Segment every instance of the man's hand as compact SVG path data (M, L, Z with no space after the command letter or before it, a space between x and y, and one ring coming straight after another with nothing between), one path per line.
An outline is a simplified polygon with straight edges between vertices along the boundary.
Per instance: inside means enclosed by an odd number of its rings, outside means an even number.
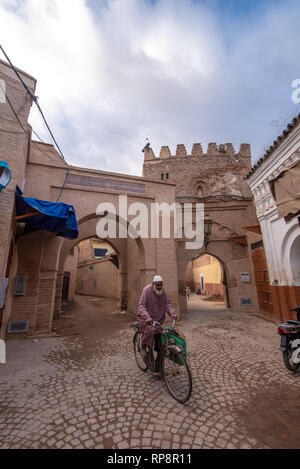
M147 321L146 319L146 324L148 325L152 325L152 319L148 319Z
M160 323L156 322L154 326L154 330L156 334L158 334L162 333L162 327Z
M174 320L177 320L177 314L176 314L172 316L173 321Z

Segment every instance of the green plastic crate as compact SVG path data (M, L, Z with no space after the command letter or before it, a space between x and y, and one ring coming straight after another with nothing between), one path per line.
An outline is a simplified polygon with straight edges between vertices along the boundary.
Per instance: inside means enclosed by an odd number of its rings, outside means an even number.
M186 359L187 353L186 349L187 349L186 345L186 341L182 338L174 331L170 331L169 333L168 331L168 336L169 344L179 346L183 351ZM166 342L166 337L163 335L161 335L161 341L164 346ZM176 357L175 359L174 357L174 361L179 364L183 364L181 360Z

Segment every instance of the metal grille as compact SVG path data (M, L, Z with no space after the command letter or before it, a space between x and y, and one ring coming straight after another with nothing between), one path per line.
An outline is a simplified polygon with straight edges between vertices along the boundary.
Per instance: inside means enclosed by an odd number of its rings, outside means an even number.
M94 248L94 256L97 257L105 257L105 255L108 251L108 249L98 248Z
M263 247L263 242L261 241L254 243L251 244L251 250L254 250L258 248Z
M16 278L15 286L14 291L14 295L19 296L24 296L25 294L26 287L27 281L27 276L23 275L18 275Z
M8 329L8 333L23 333L28 331L29 325L29 321L27 320L23 320L25 321L15 321L9 322Z
M241 306L248 305L252 305L252 301L251 298L240 298L240 304Z

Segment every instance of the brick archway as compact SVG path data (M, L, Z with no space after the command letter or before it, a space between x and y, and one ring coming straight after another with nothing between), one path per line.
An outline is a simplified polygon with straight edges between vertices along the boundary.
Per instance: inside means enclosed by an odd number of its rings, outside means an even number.
M201 250L186 250L183 242L177 242L178 286L180 308L181 312L187 312L187 305L185 291L185 274L188 263L192 259L203 254L208 254L216 258L220 263L224 272L223 281L226 283L228 295L227 299L225 303L227 307L230 307L232 311L240 311L251 312L255 305L251 304L242 307L242 300L253 297L253 287L251 283L243 283L241 273L249 271L249 264L246 246L240 245L227 240L223 240L220 238L209 243L207 251L204 246Z
M134 314L137 303L136 293L140 292L145 282L145 248L142 240L139 236L135 239L127 238L123 239L119 238L110 238L108 237L104 240L109 243L117 253L119 264L119 274L120 282L119 289L120 307ZM54 316L59 312L61 308L62 286L64 270L64 265L68 254L73 247L82 241L89 238L97 237L97 233L96 226L99 219L95 214L91 214L84 217L78 223L79 235L76 240L64 240L60 254L59 267L56 289ZM135 262L135 268L128 269L128 256L132 256L131 252L134 252ZM129 224L117 214L116 218L117 224Z
M218 286L217 290L215 287L211 292L211 294L213 293L217 293L221 295L222 299L224 299L225 307L228 308L230 307L230 304L228 291L227 280L229 273L223 260L220 259L216 256L207 251L204 252L199 254L199 256L193 257L187 264L187 269L190 267L193 272L192 261L200 258L206 255L211 257L216 260L220 267L221 273L219 286L220 284L224 287L222 288ZM199 287L200 288L199 284L194 284L194 287L195 293ZM201 287L201 291L202 293L202 289ZM193 279L194 281L194 276Z

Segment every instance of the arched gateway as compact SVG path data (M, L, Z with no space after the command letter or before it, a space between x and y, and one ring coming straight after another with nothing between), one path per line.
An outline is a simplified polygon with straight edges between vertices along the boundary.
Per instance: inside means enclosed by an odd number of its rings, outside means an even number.
M239 152L235 152L232 144L228 143L218 147L215 143L210 143L205 154L200 143L195 143L189 155L184 145L177 145L176 154L172 156L168 147L162 147L159 158L156 158L151 148L146 147L144 151L144 159L143 176L158 181L163 181L176 184L175 201L182 206L189 204L193 213L197 204L204 204L204 246L200 249L186 249L185 240L176 240L176 249L179 301L181 313L187 311L185 275L188 263L194 258L206 253L216 257L222 265L223 279L228 295L225 303L234 311L252 312L258 310L257 296L253 268L250 259L251 255L246 238L246 231L241 227L256 223L256 216L249 187L245 180L245 176L251 167L251 159L250 148L249 144L241 144Z
M61 300L64 264L67 256L74 245L83 240L97 235L97 224L101 218L116 218L116 236L110 235L108 239L114 247L118 255L120 275L120 294L121 306L134 315L137 314L137 305L142 288L151 282L154 275L158 273L164 277L166 290L173 305L178 311L178 286L176 260L176 246L174 237L162 238L140 237L130 231L133 237L119 238L120 230L126 231L129 221L134 217L129 215L127 221L124 215L124 207L120 207L120 196L126 196L128 207L138 203L147 208L150 219L151 213L151 204L164 202L172 205L175 195L175 186L171 184L167 185L144 178L68 166L69 172L60 201L73 206L76 212L79 234L77 239L72 240L59 237L45 231L37 231L18 237L15 249L18 253L14 261L14 273L25 281L24 288L20 295L14 296L10 308L6 315L12 321L29 321L29 333L42 334L51 332L53 316L61 309ZM34 144L31 149L27 170L24 196L56 202L65 179L67 164L57 153L51 145ZM97 215L98 204L104 204L108 208L101 216ZM110 207L116 210L110 213Z
M160 158L155 158L150 147L144 150L145 160L143 177L138 177L68 166L51 145L35 143L32 147L27 165L24 196L55 202L61 194L60 201L73 206L77 215L79 235L77 239L69 240L45 231L37 231L24 235L21 229L16 241L12 258L11 275L16 275L22 285L19 293L11 292L11 300L7 303L5 317L12 321L28 321L29 333L42 334L51 332L53 318L61 308L62 286L65 260L72 247L81 241L99 235L97 225L102 218L115 220L116 232L110 232L107 239L114 247L118 256L120 278L119 297L122 309L126 308L129 313L136 315L138 301L142 288L151 282L154 275L158 273L164 278L165 287L171 302L179 314L187 311L185 288L185 274L188 261L204 253L208 253L220 260L223 270L223 282L227 287L227 304L234 311L256 311L257 299L250 267L248 248L241 226L249 224L249 213L253 207L250 195L242 176L250 166L250 152L244 146L236 155L228 143L222 154L210 145L208 155L198 155L201 147L194 146L192 156L187 156L180 145L174 158L163 150ZM153 225L152 208L155 204L175 205L175 201L182 210L187 202L192 213L192 226L195 222L195 208L198 203L204 204L205 219L204 224L205 238L203 248L187 249L187 239L176 237L174 222L175 212L170 213L170 235L162 234L161 225L164 215L160 212ZM146 210L147 236L136 234L142 232L140 224L135 225L136 231L130 236L124 237L128 224L137 214ZM99 211L99 203L106 209ZM66 180L66 169L70 169ZM125 198L127 207L123 209Z
M237 153L229 142L218 147L215 143L210 143L205 154L200 143L194 144L190 156L183 145L177 145L176 154L172 156L168 147L162 147L159 158L155 157L149 143L144 149L143 178L70 166L55 150L53 146L31 141L31 130L27 122L31 101L26 98L26 91L21 84L17 85L9 65L0 60L0 66L8 95L12 94L19 110L18 116L26 127L25 135L19 134L19 125L12 113L8 103L2 103L2 129L16 130L16 134L3 132L1 138L3 158L12 170L12 180L1 194L1 240L0 253L2 273L2 291L0 301L0 339L4 338L10 325L17 331L20 326L29 325L28 333L42 334L51 332L53 316L60 310L63 267L64 261L73 244L96 235L98 221L97 206L106 203L106 211L114 215L111 206L115 207L117 230L124 229L134 216L134 209L127 221L124 207L120 209L119 198L126 195L128 206L147 210L148 236L123 238L111 232L109 241L117 252L121 275L120 292L121 306L136 315L138 300L142 287L152 281L153 274L163 275L168 296L179 314L187 310L183 285L187 262L203 252L210 253L222 262L227 284L230 307L234 310L257 311L257 299L254 278L242 226L257 223L249 189L244 179L251 167L250 145L242 144ZM22 222L14 216L16 185L22 189L24 197L32 197L43 201L62 202L74 206L78 222L79 237L71 242L48 231L33 231L24 235ZM162 213L151 223L155 236L150 233L150 209L156 203L171 206L177 203L181 208L188 202L193 216L197 203L204 204L205 222L205 247L186 249L186 239L176 238L174 231L165 238L158 227L165 218ZM30 91L35 95L36 79L19 70ZM293 260L288 257L291 278L299 278L299 263ZM296 253L299 245L297 240L293 246L292 253ZM27 211L20 213L23 217L29 215ZM174 223L174 214L169 220Z

